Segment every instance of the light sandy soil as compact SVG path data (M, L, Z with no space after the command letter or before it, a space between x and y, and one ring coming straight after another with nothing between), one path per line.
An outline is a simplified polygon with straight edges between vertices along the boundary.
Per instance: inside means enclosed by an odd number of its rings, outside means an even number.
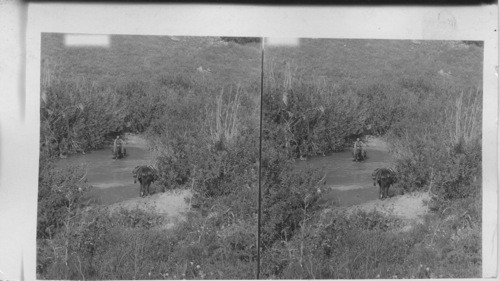
M353 212L359 210L363 210L369 212L375 210L388 215L393 215L402 219L417 222L423 222L423 217L428 210L427 203L430 199L429 193L414 193L412 194L407 194L383 200L374 200L358 205L348 207L348 211Z
M184 219L185 215L189 208L191 195L191 191L187 190L170 190L163 193L161 192L143 198L139 197L133 198L109 205L108 209L111 213L122 208L128 210L133 210L137 209L145 211L152 212L165 216L168 222L164 227L171 227L176 222ZM141 136L130 133L126 133L123 138L126 147L134 147L147 148L147 141L143 138ZM157 187L155 183L150 188ZM138 188L138 182L137 185L137 190Z
M352 214L358 211L370 212L375 211L391 216L399 218L403 223L400 229L395 229L395 231L409 231L414 225L423 223L425 214L428 212L428 203L430 199L429 193L425 192L417 192L415 193L402 195L383 200L374 200L353 206L330 209L326 209L323 213L323 215L334 212L345 212L348 214Z
M123 138L126 146L135 146L145 148L147 148L147 144L146 140L138 135L130 133L125 133L124 137Z
M383 140L380 138L373 136L369 135L365 137L365 143L369 149L374 150L380 150L388 152L389 150L388 144Z
M167 191L164 193L159 193L149 196L141 198L140 197L131 199L117 203L108 206L108 211L113 212L122 208L128 210L135 210L137 209L150 212L151 211L164 216L168 219L168 223L164 226L171 227L176 222L184 219L184 215L189 209L191 194L190 190L177 190L173 191Z

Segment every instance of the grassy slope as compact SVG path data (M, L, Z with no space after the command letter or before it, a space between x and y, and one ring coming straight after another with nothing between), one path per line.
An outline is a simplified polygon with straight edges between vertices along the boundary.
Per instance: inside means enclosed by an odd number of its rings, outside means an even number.
M483 49L476 46L468 46L458 41L421 41L399 40L334 40L306 39L301 41L301 45L298 49L286 48L270 48L267 53L269 60L273 60L279 64L286 60L291 61L298 66L296 77L323 76L328 80L335 83L348 81L353 85L364 85L376 82L386 82L397 81L403 78L415 78L420 77L428 81L440 82L446 79L450 79L452 83L465 86L482 87L482 65ZM450 78L445 78L437 73L441 70L451 74Z
M43 34L42 39L42 59L48 59L51 71L56 72L58 77L65 79L71 79L77 77L85 77L99 83L101 82L109 85L118 84L131 80L152 81L162 76L191 75L202 75L195 70L200 66L204 69L211 69L211 75L218 81L222 83L235 83L248 84L257 80L260 73L260 58L258 48L253 45L242 46L231 43L226 44L215 38L201 37L181 37L179 41L172 40L169 36L127 36L119 35L111 36L111 48L66 48L63 44L63 34Z
M214 37L182 37L177 42L166 36L131 36L117 35L111 37L111 47L107 49L99 48L64 48L62 34L43 34L42 39L42 58L48 58L51 65L60 77L69 78L81 76L87 77L97 82L113 83L134 79L146 81L166 75L200 75L195 69L201 66L205 69L210 69L215 81L223 83L238 82L245 84L256 82L260 73L260 53L258 44L239 45L232 43L226 44ZM407 77L415 78L420 77L428 81L440 82L448 79L456 85L477 87L482 85L482 65L483 49L474 45L468 46L457 41L422 41L414 42L407 40L353 40L339 39L335 40L303 39L299 48L268 48L266 59L281 65L284 61L292 62L298 66L296 76L323 76L331 82L349 82L353 85L363 85L375 82L388 82ZM438 74L440 70L451 74L450 79Z

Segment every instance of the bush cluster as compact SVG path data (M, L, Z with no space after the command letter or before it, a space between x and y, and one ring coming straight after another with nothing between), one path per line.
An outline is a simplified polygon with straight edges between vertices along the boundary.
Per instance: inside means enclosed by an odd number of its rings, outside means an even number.
M38 205L37 224L37 239L50 239L64 227L67 220L73 216L77 210L86 204L87 196L91 186L86 183L85 174L84 170L80 167L76 166L71 166L63 168L56 168L53 160L42 154L40 162L39 171Z
M481 109L482 91L462 91L452 90L443 91L441 95L433 94L422 96L410 104L415 105L407 109L407 114L396 123L388 136L389 141L392 145L392 152L400 179L399 184L408 191L418 190L425 188L433 188L436 193L447 199L454 199L468 197L479 191L473 190L476 182L480 180L481 172L481 114L477 114Z
M234 42L241 45L251 43L259 43L261 42L261 38L259 37L221 37L221 40L228 42Z
M264 100L264 125L274 129L267 130L265 138L270 138L285 147L290 157L297 157L320 155L335 151L340 151L355 137L363 133L368 115L365 110L361 108L362 101L351 88L340 86L321 85L313 80L288 80L287 68L282 69L278 66L268 66L279 68L271 72L271 77L266 80ZM284 81L290 81L288 85Z
M307 224L291 239L283 239L276 243L271 251L265 252L262 273L268 278L307 279L346 279L439 278L475 277L480 276L481 254L480 222L469 223L478 217L448 217L445 224L439 214L428 216L426 224L416 225L406 231L399 219L375 212L358 211L350 214L340 212L326 213L319 219L314 220ZM476 198L468 202L476 202L474 207L466 210L478 210ZM463 206L464 201L454 207Z
M108 135L123 131L125 114L122 98L111 89L97 86L85 80L75 81L55 81L42 90L42 96L40 116L41 121L40 136L40 145L42 153L48 153L52 155L63 155L97 149L103 146Z

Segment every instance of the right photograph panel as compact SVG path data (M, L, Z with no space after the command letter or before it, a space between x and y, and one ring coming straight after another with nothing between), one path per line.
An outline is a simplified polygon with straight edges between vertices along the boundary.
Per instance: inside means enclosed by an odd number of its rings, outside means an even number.
M275 279L291 279L462 278L481 277L482 144L482 100L483 42L475 41L362 40L346 39L300 39L284 41L267 38L263 44L264 60L263 82L261 180L261 277Z

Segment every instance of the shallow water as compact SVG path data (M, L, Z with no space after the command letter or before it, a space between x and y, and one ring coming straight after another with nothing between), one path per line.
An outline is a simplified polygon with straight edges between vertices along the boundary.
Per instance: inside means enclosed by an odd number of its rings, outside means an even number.
M296 168L301 169L307 166L321 169L325 174L325 183L329 191L323 194L321 203L327 204L332 203L338 206L351 206L378 199L378 187L374 187L370 174L377 168L390 166L391 158L387 150L379 147L367 148L367 159L362 162L354 162L350 151L335 153L325 156L312 157L305 161L296 160ZM132 172L135 166L149 164L152 157L144 142L126 146L127 152L127 158L116 160L112 158L111 147L91 152L84 155L78 154L59 160L57 165L61 167L68 165L82 165L87 171L87 182L95 187L89 195L101 204L111 204L139 197L139 184L134 182Z
M136 166L149 164L149 160L151 157L150 152L144 147L136 145L132 146L125 146L127 151L127 157L116 160L112 158L111 146L100 150L90 152L84 155L80 154L71 156L66 159L59 160L57 166L62 167L66 165L81 165L87 170L87 182L94 187L90 195L99 203L104 204L111 204L140 196L139 195L139 183L134 184L134 180L132 172Z
M385 167L389 167L391 162L391 158L387 150L383 149L374 149L366 148L368 158L361 162L354 162L350 151L335 153L325 156L312 157L305 161L296 161L296 167L300 169L309 166L309 167L321 169L325 174L325 183L329 191L323 195L321 203L333 203L338 206L350 206L360 204L372 200L376 200L378 195L378 187L374 187L371 175L376 168Z

